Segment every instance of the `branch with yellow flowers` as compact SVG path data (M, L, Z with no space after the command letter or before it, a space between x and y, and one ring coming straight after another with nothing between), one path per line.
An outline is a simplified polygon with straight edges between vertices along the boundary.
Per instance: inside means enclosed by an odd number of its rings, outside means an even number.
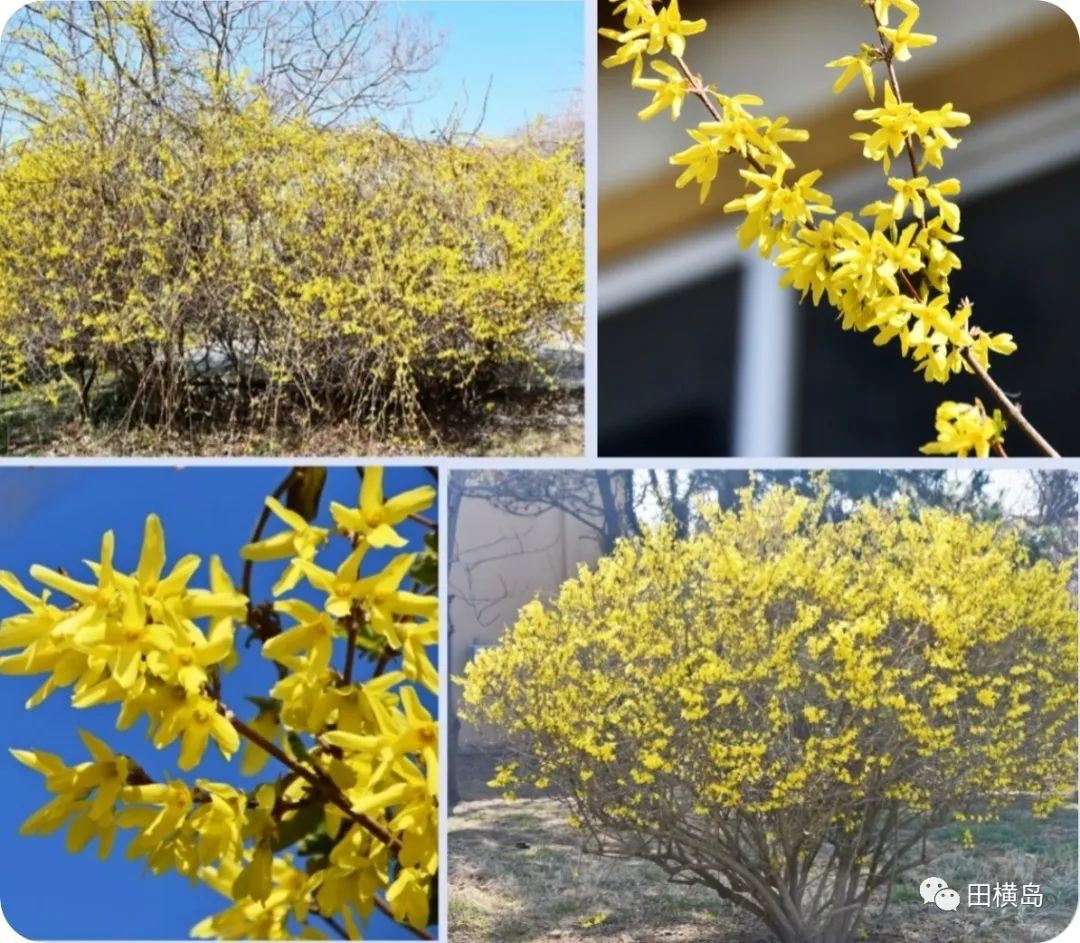
M1009 421L1019 427L1043 454L1049 457L1061 456L1022 413L1019 407L990 376L988 368L967 349L963 353L965 368L982 382L1009 416ZM908 11L908 31L903 35L903 23L899 30L889 30L883 23L877 4L869 3L876 30L883 38L879 53L886 70L888 82L897 102L902 104L903 100L895 67L897 55L895 40L901 38L903 51L914 44L929 45L935 40L930 34L912 34L909 26L914 24L913 12L917 16L917 8ZM990 445L1000 457L1007 457L1002 442L1005 425L1002 420L991 417L989 421L996 427L990 438ZM905 145L913 178L918 179L919 169L913 135L905 136ZM976 410L986 422L985 411L980 401L976 400ZM970 333L976 340L982 333L978 327L972 327ZM908 278L906 282L913 297L919 296ZM925 217L919 216L920 225L925 228Z
M806 131L788 128L788 119L755 115L748 109L763 103L756 95L723 95L690 69L685 57L686 38L705 31L705 20L683 20L676 0L659 7L650 0L614 0L624 28L599 30L620 45L603 63L605 67L632 65L632 86L653 93L653 101L638 113L642 121L668 110L675 121L688 94L702 102L712 119L687 130L694 143L669 161L684 168L674 185L699 184L701 201L707 198L722 156L738 153L750 167L738 171L750 187L744 195L725 204L724 211L746 214L737 234L744 250L753 245L783 271L780 281L819 305L823 297L838 311L844 330L875 331L875 346L897 341L903 357L910 357L927 382L943 382L963 371L979 379L1002 408L989 417L981 404L942 403L936 414L937 440L922 447L924 454L1003 455L1006 423L1018 426L1045 455L1059 455L990 375L990 354L1009 355L1017 349L1011 334L990 332L970 324L972 304L965 299L951 311L948 277L961 263L949 246L959 240L960 209L949 198L961 190L955 177L933 183L922 173L928 165L941 169L944 153L960 144L949 129L969 125L970 117L948 105L925 112L902 100L894 62L910 59L911 50L933 44L937 37L913 31L920 10L914 0L861 0L873 12L878 45L863 44L859 53L827 63L845 70L833 86L837 93L860 75L872 102L876 97L873 67L880 62L886 71L883 106L857 110L854 117L876 127L851 136L862 143L865 158L881 163L893 196L864 206L858 215L874 217L870 230L847 211L836 215L830 196L815 187L822 171L813 170L789 184L784 178L796 164L781 145L809 138ZM911 178L889 177L891 160L906 151ZM905 16L897 26L889 26L889 11L895 7ZM646 58L655 77L643 75ZM675 64L656 58L666 52Z
M320 777L311 770L298 763L275 745L236 717L234 713L221 705L222 714L233 726L237 732L283 764L296 776L305 780L312 786L316 793L335 805L350 819L358 824L397 855L401 853L401 843L382 828L367 815L355 812L351 804L340 792L333 781L324 776ZM395 921L399 919L388 904L377 894L372 897L373 906ZM435 939L426 929L405 923L405 927L418 939L427 940ZM342 938L350 939L346 932ZM326 921L326 915L319 915Z
M310 914L350 939L362 938L357 920L380 910L419 939L429 940L430 899L438 874L438 724L421 702L418 691L438 692L438 674L427 653L437 642L435 534L425 534L417 551L397 528L435 503L435 489L428 485L384 496L382 468L367 468L355 506L330 502L331 528L317 523L326 468L293 468L265 502L267 510L239 556L247 562L244 593L238 592L219 557L212 557L207 587L190 587L201 560L185 555L167 572L164 531L156 515L148 516L137 568L129 574L115 568L113 532L102 537L100 560L88 562L94 580L82 583L62 571L34 565L29 573L43 588L32 593L12 573L0 572L0 587L26 608L0 622L0 661L0 674L47 675L27 707L68 686L77 710L116 702L122 728L146 716L151 744L159 750L179 741L179 769L196 770L213 744L228 761L244 746L239 773L254 777L272 756L285 772L251 790L199 777L193 789L177 779L156 783L138 763L83 733L92 760L68 768L60 758L40 751L12 750L17 760L43 775L52 800L23 823L23 834L49 833L67 824L69 848L76 852L96 837L105 857L118 829L135 829L128 855L145 857L154 874L173 868L221 892L231 904L194 927L193 935L228 939L285 938L291 918L306 928ZM221 678L237 663L236 626L250 625L265 657L278 667L278 680L264 697L249 697L259 710L251 720L239 718L222 697ZM281 562L272 602L250 605L251 564ZM319 556L333 539L350 551L335 571L319 566ZM330 664L343 639L347 662L340 674ZM372 569L369 550L396 550ZM368 675L355 677L362 657L370 662ZM70 607L57 606L50 593L71 599ZM285 526L264 537L271 519ZM310 592L293 593L303 581Z

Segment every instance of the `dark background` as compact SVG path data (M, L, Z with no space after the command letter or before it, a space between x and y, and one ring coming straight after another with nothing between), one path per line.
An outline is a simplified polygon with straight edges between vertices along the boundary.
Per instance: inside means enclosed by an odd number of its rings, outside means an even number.
M1013 333L1020 349L1012 356L992 358L993 376L1001 387L1016 398L1031 421L1064 456L1080 456L1080 330L1077 279L1080 274L1080 160L1049 173L961 202L963 242L954 247L963 264L949 279L954 303L968 295L974 303L973 322L991 331ZM736 268L600 320L598 380L599 454L610 456L711 456L731 454L731 421L740 275ZM868 335L842 331L827 305L816 309L807 300L797 339L793 454L809 456L908 456L935 436L933 423L936 406L945 399L968 401L978 395L990 410L994 404L988 392L973 376L954 376L946 385L925 383L894 344L877 349ZM1010 456L1040 455L1018 429L1009 428L1005 444Z

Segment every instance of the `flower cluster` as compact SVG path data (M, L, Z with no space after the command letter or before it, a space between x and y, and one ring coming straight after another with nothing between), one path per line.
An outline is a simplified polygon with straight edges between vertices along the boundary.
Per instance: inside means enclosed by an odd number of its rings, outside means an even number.
M937 408L936 427L938 434L937 440L921 447L922 453L932 455L946 455L953 454L964 457L973 452L979 459L988 457L992 449L1000 446L1004 435L1005 423L999 409L988 416L980 400L976 399L974 405L949 401L944 402Z
M23 824L23 834L45 834L66 825L68 849L77 851L96 838L104 858L118 830L133 831L127 854L144 858L153 874L173 870L218 889L231 905L193 928L196 937L280 939L295 936L291 921L309 938L324 935L307 921L312 914L341 921L352 939L377 907L426 938L430 897L438 869L438 723L421 701L419 689L437 693L438 675L429 654L437 639L433 523L419 515L436 500L429 485L385 498L382 468L367 468L357 506L331 505L333 527L315 525L316 507L300 512L268 496L267 507L286 527L263 540L261 533L240 551L246 561L284 561L273 603L254 605L234 585L218 557L211 559L208 589L190 586L201 560L186 555L167 571L163 528L157 516L148 517L137 569L125 574L114 567L114 534L103 537L100 560L87 562L94 579L84 584L57 570L33 565L29 573L43 588L35 594L11 573L0 573L0 585L26 609L0 624L0 649L19 650L0 659L0 673L48 676L26 706L33 707L57 689L70 687L73 707L119 704L117 727L127 728L146 716L151 741L159 750L180 739L179 769L197 769L211 740L228 760L246 739L240 772L255 777L271 758L282 764L274 778L249 789L207 779L154 778L134 760L82 731L90 758L71 767L49 752L13 749L14 757L42 775L52 800ZM280 675L266 697L254 697L257 715L245 723L225 704L222 677L239 659L234 635L239 622L248 625ZM399 527L412 516L433 530L422 550L411 551ZM348 546L347 560L332 572L317 562L332 542ZM385 548L403 549L382 566L362 572L368 553ZM358 662L370 665L365 676L353 677ZM344 650L344 667L338 672L331 663Z
M119 572L113 565L115 538L111 530L103 536L99 560L86 562L95 579L87 584L41 564L32 566L29 574L44 588L35 595L12 573L0 573L0 586L25 606L26 612L5 619L0 627L0 648L22 650L0 658L0 672L8 674L42 674L48 676L26 704L30 709L60 688L72 687L71 702L76 709L111 703L119 703L118 727L127 728L144 716L148 717L155 747L162 748L181 738L180 769L189 770L199 763L211 738L227 759L238 749L239 738L208 691L210 678L234 651L235 620L246 615L248 600L236 591L219 557L211 558L209 588L188 587L201 562L195 555L182 557L167 574L164 535L158 516L148 516L137 568L132 574ZM52 601L56 592L74 603L64 608Z
M843 70L833 89L838 93L859 75L872 102L878 99L873 67L881 64L885 73L883 102L853 114L871 128L853 135L862 145L865 158L881 164L891 196L871 202L857 213L835 213L830 195L816 188L821 171L794 174L795 164L782 144L807 139L807 132L789 128L785 116L774 119L750 112L763 101L752 95L724 95L692 73L684 61L685 37L705 30L704 20L683 21L675 1L663 8L648 0L617 0L625 29L599 31L620 44L616 53L603 60L606 67L632 64L632 85L653 93L652 103L638 114L644 121L667 109L678 118L687 94L699 98L712 117L687 131L695 143L670 159L684 168L675 186L697 182L704 201L717 174L721 156L734 155L750 166L739 170L748 192L724 205L724 211L745 214L737 233L743 249L753 246L782 270L781 282L819 305L823 298L836 310L843 328L872 333L878 346L895 341L902 356L911 359L927 381L943 383L956 373L988 371L991 354L1007 355L1017 350L1011 334L983 332L971 324L971 302L952 303L948 277L962 264L951 246L960 241L960 210L952 199L961 189L957 178L933 180L924 171L942 168L944 151L955 149L960 141L950 132L969 124L969 116L948 104L924 111L901 99L892 62L908 60L912 50L933 44L937 37L914 31L921 10L913 0L872 0L879 41L827 64ZM679 68L661 60L649 62L658 78L644 77L644 60L668 52ZM897 174L894 162L904 154L911 174ZM897 25L888 25L894 8L904 16Z
M466 667L463 696L466 720L503 729L524 761L503 769L493 786L551 787L569 800L575 816L607 849L649 859L680 874L723 874L732 901L753 901L779 927L792 916L778 898L800 900L799 880L830 880L829 850L841 844L851 854L850 901L882 876L890 828L903 821L905 840L954 813L975 817L1026 794L1040 814L1066 800L1076 776L1076 617L1072 559L1057 566L1031 559L1015 529L943 510L861 503L843 521L830 521L823 487L812 497L775 487L756 500L744 489L737 510L702 505L703 529L682 540L667 526L619 544L592 569L582 566L549 603L528 603L498 646L483 651ZM802 926L784 939L815 938Z

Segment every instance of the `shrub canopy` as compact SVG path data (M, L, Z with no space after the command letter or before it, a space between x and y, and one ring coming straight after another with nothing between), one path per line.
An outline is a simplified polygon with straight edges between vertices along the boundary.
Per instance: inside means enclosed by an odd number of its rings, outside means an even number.
M510 788L517 782L559 789L602 852L649 858L683 880L699 881L757 914L783 941L849 940L870 893L911 862L907 853L930 828L955 819L986 816L1023 792L1042 815L1075 788L1077 623L1072 563L1033 562L1014 528L936 509L861 504L843 521L823 520L824 489L813 499L776 487L755 502L745 490L738 510L704 507L702 530L681 541L665 526L621 543L592 570L583 566L550 603L531 602L497 647L481 652L465 673L466 719L503 728L528 761L504 767L496 783Z
M541 151L523 141L458 144L401 139L371 125L335 130L276 115L264 95L241 84L185 109L128 106L124 121L113 120L107 87L82 86L82 95L60 99L54 112L8 148L0 166L0 328L3 382L18 385L44 378L74 386L85 407L103 374L119 379L122 393L150 420L192 415L226 393L225 408L276 412L285 404L311 417L415 425L426 411L476 399L507 364L534 365L541 344L556 333L580 338L583 283L582 168L572 145Z

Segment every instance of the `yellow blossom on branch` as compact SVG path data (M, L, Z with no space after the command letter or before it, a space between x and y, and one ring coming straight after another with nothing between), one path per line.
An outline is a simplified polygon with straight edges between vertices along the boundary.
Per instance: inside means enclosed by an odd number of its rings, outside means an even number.
M980 401L976 400L974 404L945 401L937 409L935 425L938 435L936 440L920 447L920 451L929 455L953 455L964 457L973 453L980 458L989 457L992 448L1002 442L1006 425L999 410L988 416Z
M947 103L935 109L922 109L901 97L894 63L908 60L912 50L932 44L937 38L913 30L921 11L915 0L872 0L881 45L862 44L859 53L834 59L826 65L843 69L833 88L838 93L859 75L872 102L876 99L874 68L883 68L884 99L877 106L855 110L854 118L873 127L851 136L862 145L863 155L883 168L892 195L865 205L859 214L874 218L870 233L848 212L838 212L834 221L818 218L835 212L832 199L819 185L822 171L811 169L788 182L796 163L783 144L807 139L807 132L789 128L787 117L770 118L750 111L763 103L753 94L726 95L691 72L685 60L685 28L665 50L665 40L675 36L669 24L682 22L677 6L640 1L616 5L616 14L625 13L626 32L600 31L622 43L618 52L604 61L606 67L633 61L632 86L654 93L652 102L638 113L643 121L669 108L674 119L682 114L687 97L697 98L711 118L686 129L693 143L668 159L682 170L674 182L677 189L696 182L701 202L708 198L724 157L736 158L747 191L725 203L724 212L746 214L736 230L741 248L753 247L783 270L779 282L836 309L843 330L874 331L874 343L881 347L895 340L901 356L911 359L926 381L944 383L959 372L975 372L1001 404L1004 414L1047 454L1056 454L999 386L989 380L990 354L1011 355L1017 346L1011 333L990 333L969 322L970 304L953 311L949 277L962 263L952 246L962 240L960 207L951 198L962 189L958 178L932 179L924 170L943 167L943 154L960 143L950 131L970 124L970 116ZM898 159L910 166L910 176L899 176L893 168ZM645 60L660 78L641 78ZM902 14L900 25L888 25L894 9ZM677 60L674 65L660 58L667 52Z
M383 473L380 467L366 469L361 486L358 508L348 508L336 502L331 502L331 512L335 521L343 532L354 534L363 539L368 546L378 548L389 547L403 548L407 542L393 528L411 516L430 507L435 501L435 489L429 485L414 488L384 501L382 485Z
M150 873L176 872L220 891L230 904L192 929L195 936L289 938L293 920L304 928L315 907L359 938L376 908L426 940L432 887L438 879L439 726L424 699L440 687L431 652L438 642L434 521L417 517L418 524L431 531L420 552L391 553L376 567L367 555L378 547L408 548L394 526L435 502L434 488L425 484L384 501L382 468L369 468L356 506L338 505L334 529L313 523L269 496L251 541L240 550L246 560L282 561L295 597L251 604L248 571L240 593L217 555L210 560L209 585L196 586L201 560L190 554L167 568L164 529L155 514L147 518L137 569L124 573L115 564L116 539L111 531L103 536L99 560L86 561L93 581L82 582L63 570L34 565L29 572L44 588L32 592L12 573L0 572L0 586L24 609L0 621L0 673L47 676L28 708L59 688L70 687L76 710L115 704L121 730L145 717L150 745L160 751L179 743L175 764L195 780L161 778L92 735L80 732L91 759L72 766L42 750L12 750L15 759L42 775L52 799L23 823L22 834L47 834L66 826L67 848L76 853L95 839L104 858L120 834L129 833L128 857L142 859ZM235 629L246 624L279 674L266 694L249 698L259 709L249 723L241 719L223 694L224 672L240 658ZM198 776L212 745L228 763L244 743L241 775L251 776L276 763L272 778L247 788ZM332 542L347 554L333 571L317 562ZM362 750L329 749L333 736L350 737ZM288 529L262 540L271 513ZM294 479L291 471L276 493Z

